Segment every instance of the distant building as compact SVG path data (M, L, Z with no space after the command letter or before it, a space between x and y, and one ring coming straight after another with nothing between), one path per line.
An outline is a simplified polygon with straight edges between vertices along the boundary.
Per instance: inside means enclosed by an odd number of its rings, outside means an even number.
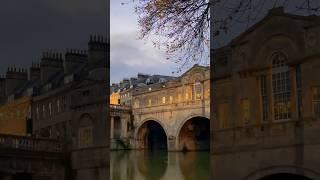
M115 105L120 105L120 93L118 92L113 92L110 96L110 104Z
M32 101L31 97L23 97L16 100L13 100L5 104L0 106L0 134L7 134L23 136L27 135L27 127L28 119L31 119L31 105Z

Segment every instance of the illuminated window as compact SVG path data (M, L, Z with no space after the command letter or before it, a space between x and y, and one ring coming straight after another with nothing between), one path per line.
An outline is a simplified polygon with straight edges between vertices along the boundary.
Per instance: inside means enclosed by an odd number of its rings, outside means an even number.
M290 89L290 78L289 69L287 65L286 64L287 60L286 56L282 53L275 53L273 57L272 75L273 103L274 116L274 120L286 120L290 119L290 109L291 105L290 98L291 94Z
M166 102L166 97L162 97L162 103L165 104Z
M79 147L82 148L89 147L93 145L93 127L82 127L84 128L79 128Z
M178 94L178 102L181 102L182 98L182 95L180 94Z
M228 105L229 104L226 103L222 104L218 104L217 109L218 107L217 114L219 124L219 128L222 129L227 127L228 119L229 118Z
M188 100L189 100L189 94L187 92L185 95L185 99Z
M201 100L202 98L202 87L201 82L197 80L194 85L194 90L193 88L195 100Z
M250 101L247 99L243 99L241 102L241 109L242 121L244 124L248 124L249 123L250 115Z
M150 99L148 99L148 106L151 106L152 104L152 100Z
M320 87L313 87L312 90L312 109L314 114L318 116L320 115Z
M170 103L173 103L173 97L171 95L169 98Z

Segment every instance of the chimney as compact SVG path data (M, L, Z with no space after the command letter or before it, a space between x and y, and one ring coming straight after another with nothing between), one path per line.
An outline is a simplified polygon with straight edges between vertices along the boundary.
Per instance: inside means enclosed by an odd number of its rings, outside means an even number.
M39 79L40 79L40 64L38 63L32 62L32 65L29 70L29 80L33 81Z
M64 73L67 74L71 73L72 72L78 67L83 64L87 63L88 61L88 55L87 51L83 50L75 49L67 49L65 55L65 60L63 65L64 67Z
M107 40L107 39L102 36L98 35L91 35L90 38L88 45L88 66L89 70L90 70L98 68L107 68L107 58L109 50L109 44Z
M40 64L40 75L41 81L42 83L46 83L51 77L61 70L63 70L63 62L62 55L61 53L53 52L49 51L51 52L43 52L43 53Z
M23 85L24 85L24 83L28 81L28 74L27 69L21 68L11 67L7 69L6 76L5 84L6 88L6 96L8 96L15 92L13 91L18 88Z
M6 80L4 76L2 74L0 77L0 103L3 103L6 99Z

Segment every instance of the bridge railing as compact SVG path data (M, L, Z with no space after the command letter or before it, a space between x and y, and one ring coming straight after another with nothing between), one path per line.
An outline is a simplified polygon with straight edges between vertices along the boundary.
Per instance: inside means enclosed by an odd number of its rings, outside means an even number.
M110 109L113 110L126 110L127 111L131 110L131 107L130 106L116 105L110 105Z
M0 134L0 148L16 149L23 150L47 152L62 152L63 150L63 143L60 142L56 140L41 139L37 139L35 138L22 136L8 135Z

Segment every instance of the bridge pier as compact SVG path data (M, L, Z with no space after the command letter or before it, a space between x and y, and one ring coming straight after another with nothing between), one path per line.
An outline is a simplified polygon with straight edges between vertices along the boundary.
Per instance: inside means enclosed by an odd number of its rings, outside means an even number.
M167 142L168 140L168 151L178 151L177 144L177 138L174 136L169 136Z

